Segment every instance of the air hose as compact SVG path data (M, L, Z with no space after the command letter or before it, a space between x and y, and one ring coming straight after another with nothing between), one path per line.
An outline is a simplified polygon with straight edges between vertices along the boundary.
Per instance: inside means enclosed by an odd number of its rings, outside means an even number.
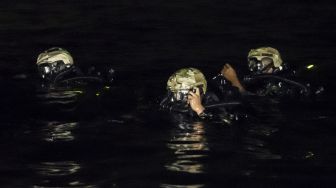
M69 81L84 80L88 80L97 81L101 83L103 82L103 80L97 77L86 76L82 76L80 77L76 77L63 80L58 83L70 82Z
M237 101L233 101L229 102L226 102L218 103L207 105L204 107L207 109L211 108L226 107L236 106L241 105L241 102Z
M217 103L203 106L206 108L204 109L210 109L222 107L229 107L241 105L241 102L235 101L231 101L233 102L225 102ZM181 105L175 105L171 104L173 105L161 105L162 108L168 110L168 111L172 111L176 112L185 113L189 111L189 107L185 106L182 107Z
M284 82L294 85L303 89L305 93L308 93L308 88L304 85L298 82L288 79L278 76L274 75L268 75L262 74L264 75L257 75L249 76L244 78L244 81L250 81L256 79L264 79L271 78L283 81Z
M75 67L72 67L60 73L54 78L53 83L54 84L56 85L62 83L72 81L87 80L96 81L100 83L104 82L103 81L101 78L93 76L79 76L63 80L61 80L64 76L65 75L69 73L74 70L75 70Z

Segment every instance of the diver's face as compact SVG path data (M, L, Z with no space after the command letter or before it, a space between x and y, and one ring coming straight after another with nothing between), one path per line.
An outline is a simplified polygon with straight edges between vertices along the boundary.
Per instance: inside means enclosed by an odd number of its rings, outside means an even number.
M190 92L194 92L195 94L196 90L196 86L195 88L187 89L182 89L175 93L174 92L174 96L173 94L175 100L179 102L188 103L188 96ZM202 93L202 89L198 89L200 90L200 93Z
M51 77L51 76L56 74L66 68L68 67L62 62L64 61L55 61L57 62L49 63L50 62L43 63L38 65L38 71L41 77L43 78L47 78Z
M179 92L174 93L174 97L176 101L181 102L187 103L188 99L188 95L190 91L189 89L182 89L178 91Z
M268 74L273 73L274 69L273 66L274 68L273 60L271 58L267 57L263 57L259 60L256 58L250 58L248 63L250 71L255 73L258 74Z

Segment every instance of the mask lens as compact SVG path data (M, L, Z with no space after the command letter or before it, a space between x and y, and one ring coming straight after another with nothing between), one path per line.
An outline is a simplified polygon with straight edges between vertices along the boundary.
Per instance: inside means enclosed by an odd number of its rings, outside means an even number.
M45 63L40 65L39 65L38 69L40 74L43 78L46 77L46 76L51 74L52 68L48 65L50 64Z
M51 68L46 62L45 64L39 65L38 69L39 69L40 74L50 74L51 72Z
M256 64L256 70L259 71L263 70L263 66L264 67L262 62L260 61L259 60Z
M43 73L48 74L50 73L50 68L48 66L44 66L46 67L43 67Z
M180 90L174 94L176 95L174 96L177 101L180 101L187 102L188 98L188 94L189 90Z
M249 61L249 67L250 71L255 72L253 71L257 71L258 67L257 65L258 61L256 58L250 58Z

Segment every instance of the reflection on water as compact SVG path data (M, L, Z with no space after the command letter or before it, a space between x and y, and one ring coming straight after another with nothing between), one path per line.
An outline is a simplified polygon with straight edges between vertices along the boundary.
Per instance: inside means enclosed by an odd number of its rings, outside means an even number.
M189 124L185 123L178 125L184 129L173 130L172 137L170 141L167 145L167 147L174 151L175 157L176 155L176 160L172 163L165 166L167 170L174 171L192 173L204 173L203 164L197 160L206 157L206 153L205 152L209 150L206 139L204 135L204 126L201 122L197 122L193 124Z
M47 142L66 141L71 141L75 139L75 137L72 132L78 126L78 122L66 123L52 122L48 122L47 126L46 128L42 130L43 134L43 140L47 141Z
M283 156L273 153L265 142L259 139L254 138L250 137L247 137L243 139L243 149L242 153L244 153L255 159L261 159L263 160L268 159L266 160L275 159L281 159L282 157Z
M159 187L164 188L201 188L205 186L203 185L175 185L163 184Z
M35 169L38 174L46 176L65 176L73 174L79 171L81 168L79 164L73 161L62 161L58 162L42 162L38 165L36 165L34 169Z
M78 122L70 122L48 121L39 131L38 135L42 141L46 141L47 148L39 148L46 153L45 149L47 149L48 154L41 158L41 160L35 163L28 165L30 169L34 172L37 179L33 182L35 188L46 187L94 187L96 186L86 184L81 175L83 168L80 162L72 160L67 160L67 155L69 151L65 150L62 150L62 148L54 147L56 143L58 144L62 144L66 142L69 144L73 144L73 140L76 138L72 131L78 128L79 124Z
M46 104L68 104L76 102L76 101L79 96L79 95L83 93L83 91L77 90L69 90L65 91L48 91L47 93L43 93L36 96Z
M71 112L75 111L78 107L80 100L84 95L84 92L80 90L72 90L66 89L68 90L57 90L45 91L40 93L36 95L41 106L43 108L47 109L48 112L53 113L53 111L60 112Z
M31 167L39 176L40 181L36 183L39 185L37 185L32 186L38 188L43 187L88 187L86 188L97 187L93 185L87 185L78 178L78 174L81 169L81 165L74 161L59 161L57 162L42 162L36 165L32 165Z

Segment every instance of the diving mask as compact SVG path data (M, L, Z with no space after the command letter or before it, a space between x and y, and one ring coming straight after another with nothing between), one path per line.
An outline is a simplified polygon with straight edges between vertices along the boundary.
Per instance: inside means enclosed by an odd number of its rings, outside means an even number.
M63 61L61 60L53 62L45 62L41 63L38 65L38 69L39 73L42 78L47 78L52 76L67 68L69 68L72 66L70 65L65 65Z
M176 92L173 93L173 101L176 101L183 102L187 103L188 99L188 95L190 95L190 92L196 93L196 87L193 88L189 89L181 89ZM197 87L198 88L199 88L201 96L203 94L202 85L201 87Z
M255 57L252 57L248 59L248 63L249 69L250 71L258 74L263 73L271 73L275 67L272 59L268 57L263 57L259 59Z

